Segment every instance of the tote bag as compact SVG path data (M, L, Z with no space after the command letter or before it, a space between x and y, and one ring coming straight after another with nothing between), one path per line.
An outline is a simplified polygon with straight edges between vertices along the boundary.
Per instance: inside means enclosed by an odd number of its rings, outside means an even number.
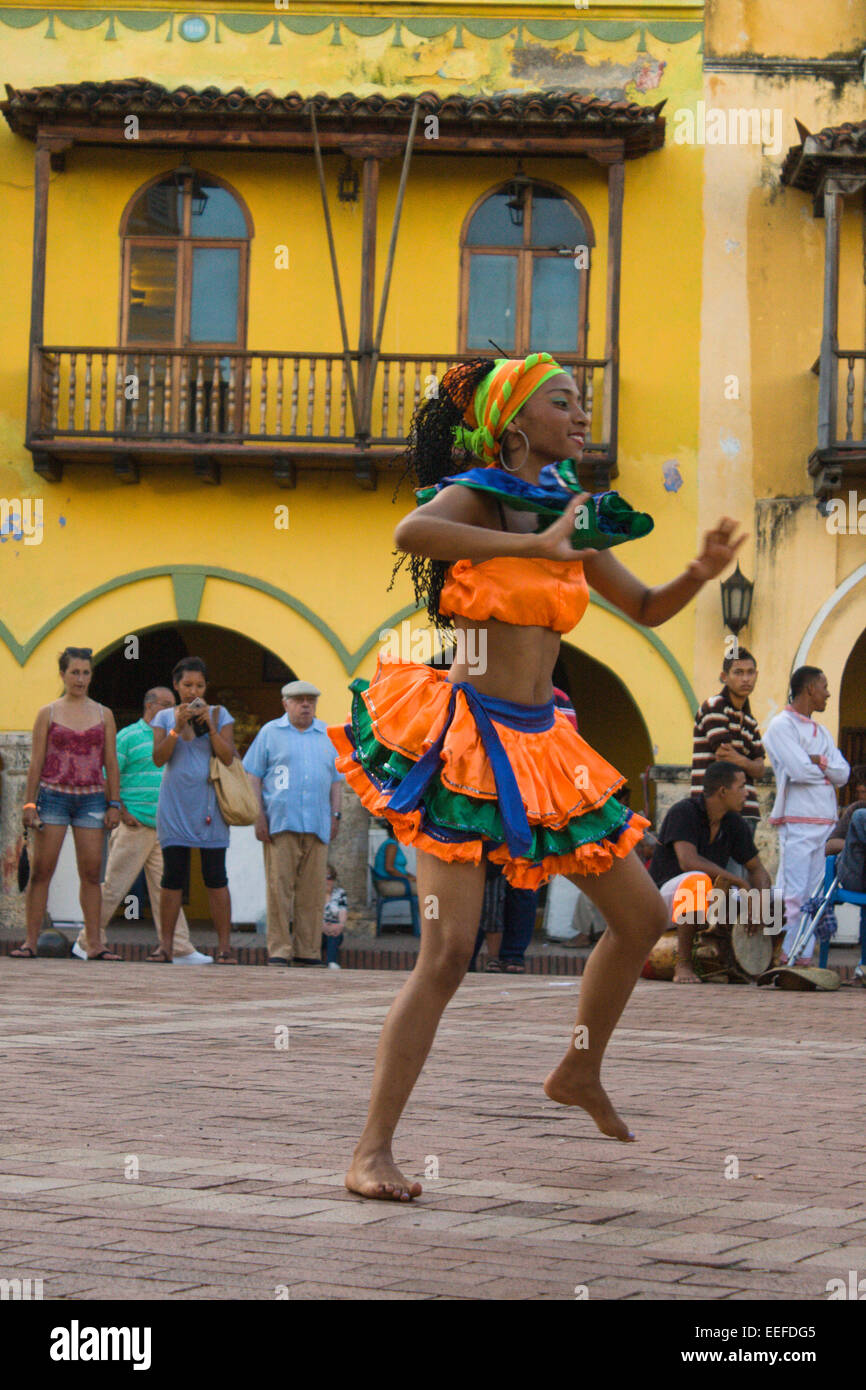
M260 813L259 801L239 757L235 756L230 767L225 765L215 755L210 758L209 779L213 784L220 811L227 825L245 826L254 824Z

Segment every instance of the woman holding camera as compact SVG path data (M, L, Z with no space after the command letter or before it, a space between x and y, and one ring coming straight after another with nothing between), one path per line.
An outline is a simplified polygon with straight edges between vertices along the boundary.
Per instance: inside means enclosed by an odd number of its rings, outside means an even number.
M209 773L211 754L230 767L235 755L232 715L222 706L209 706L204 698L208 678L203 660L189 656L177 663L172 673L172 684L180 702L175 707L159 711L151 723L154 732L153 763L166 769L161 783L157 812L157 833L163 855L164 869L161 884L161 945L146 959L157 964L172 962L173 939L192 848L198 848L212 919L219 938L215 964L237 965L237 958L230 946L231 907L225 863L230 831L221 814Z
M106 828L113 829L120 817L119 782L115 723L111 710L89 698L88 691L92 676L92 650L67 646L58 659L64 695L38 712L33 731L32 751L23 816L24 828L32 831L32 862L26 902L27 940L9 954L19 958L35 958L49 891L67 829L71 825L80 881L80 899L85 925L87 959L118 961L121 957L101 947L100 934L102 852Z

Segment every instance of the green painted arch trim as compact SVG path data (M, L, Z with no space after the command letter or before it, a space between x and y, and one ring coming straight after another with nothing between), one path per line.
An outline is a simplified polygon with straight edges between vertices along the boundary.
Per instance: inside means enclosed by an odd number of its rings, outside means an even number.
M199 605L205 581L210 578L226 580L265 594L297 613L325 638L339 658L347 674L352 675L361 662L380 639L379 634L383 627L391 627L423 610L416 604L405 605L387 618L354 652L349 650L329 625L304 603L286 591L266 581L226 568L196 565L153 566L121 575L80 595L55 613L23 644L18 642L5 624L0 620L0 636L22 667L36 648L64 620L94 600L117 589L151 578L170 578L173 583L177 606L180 595L198 592ZM635 622L602 597L592 592L589 601L632 627L656 650L671 670L693 714L700 703L685 673L674 655L653 631ZM198 605L177 615L181 620L196 621Z
M279 29L301 36L314 36L333 26L332 44L341 44L340 28L360 38L392 32L392 46L404 46L401 32L404 28L416 38L429 39L454 31L454 48L463 48L463 30L487 40L516 35L516 47L524 46L523 28L535 39L554 42L578 33L577 51L585 49L584 30L601 43L616 43L639 32L644 52L646 30L661 43L678 44L703 33L703 20L588 20L583 13L566 20L534 20L466 14L437 17L408 15L388 17L325 13L294 16L281 12L289 7L281 4L277 15L206 10L202 17L214 25L200 39L224 43L223 32L242 37L270 32L269 44L280 44ZM164 42L174 42L175 18L194 17L165 10L66 9L49 6L0 8L0 24L16 29L30 29L48 20L43 38L57 40L56 21L66 30L92 31L107 23L103 40L117 40L115 22L131 32L148 33L169 26Z
M303 602L279 587L249 575L220 567L194 565L153 566L120 575L80 595L55 613L23 644L18 642L5 624L0 620L0 636L22 667L37 647L64 620L94 600L112 591L151 578L169 578L173 581L176 597L198 590L200 599L205 579L221 579L253 589L275 599L305 619L327 640L338 656L347 674L351 674L379 640L380 626L355 651L351 653L330 626ZM403 606L386 620L385 626L392 626L418 611L416 604ZM198 606L177 615L183 621L196 621Z
M607 600L591 591L590 602L624 622L640 634L658 653L669 667L682 691L689 706L690 712L693 716L700 703L682 667L672 652L653 630L632 620Z

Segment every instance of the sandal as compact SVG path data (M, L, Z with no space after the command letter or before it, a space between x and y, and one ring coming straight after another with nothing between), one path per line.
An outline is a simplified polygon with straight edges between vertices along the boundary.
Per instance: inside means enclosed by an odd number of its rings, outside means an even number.
M10 951L9 954L11 957L33 959L37 958L37 953L25 943Z
M162 946L158 947L146 957L146 963L173 963L173 957L169 956Z
M486 973L503 973L503 966L499 958L489 958L484 969Z
M218 965L238 965L238 961L236 956L232 950L226 950L217 953L214 958L214 963Z
M508 962L503 965L503 973L516 974L526 974L526 968L525 964L516 962Z
M106 961L118 962L122 960L122 957L106 948L91 956L85 958L90 961Z

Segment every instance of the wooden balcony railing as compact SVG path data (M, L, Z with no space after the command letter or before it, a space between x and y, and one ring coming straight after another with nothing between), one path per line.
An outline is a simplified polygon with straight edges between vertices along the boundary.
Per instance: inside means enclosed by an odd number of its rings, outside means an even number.
M819 378L818 429L818 445L809 458L809 470L814 478L816 494L825 496L852 480L866 477L866 351L825 347L811 369Z
M358 392L360 422L354 420L346 359L342 353L233 351L223 354L192 349L161 349L76 346L47 346L36 349L29 444L34 451L47 451L67 459L96 449L157 456L179 450L237 457L251 446L250 453L283 451L299 461L317 456L324 460L335 450L348 456L354 450L398 450L405 442L412 414L421 399L435 391L446 368L474 354L381 354L370 383L371 361L365 354L349 353ZM609 462L610 441L602 438L603 410L595 408L605 387L606 360L561 354L558 360L573 374L591 422L587 452L595 465L603 467Z

